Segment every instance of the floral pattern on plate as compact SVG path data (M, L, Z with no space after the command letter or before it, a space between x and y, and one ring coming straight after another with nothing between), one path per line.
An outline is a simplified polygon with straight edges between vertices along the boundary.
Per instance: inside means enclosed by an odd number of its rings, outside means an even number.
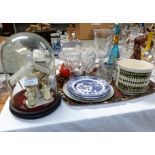
M84 98L99 98L104 96L107 95L110 90L110 85L104 80L100 78L93 76L81 76L79 77L75 77L70 80L67 84L67 88L69 92L73 95L77 97Z

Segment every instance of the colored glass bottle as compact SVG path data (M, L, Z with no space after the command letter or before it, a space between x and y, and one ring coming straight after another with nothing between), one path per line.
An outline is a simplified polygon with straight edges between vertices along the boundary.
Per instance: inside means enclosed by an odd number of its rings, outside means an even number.
M116 35L114 37L114 44L111 50L111 52L108 59L108 65L114 65L119 57L120 57L118 43L119 41L119 37L120 36Z

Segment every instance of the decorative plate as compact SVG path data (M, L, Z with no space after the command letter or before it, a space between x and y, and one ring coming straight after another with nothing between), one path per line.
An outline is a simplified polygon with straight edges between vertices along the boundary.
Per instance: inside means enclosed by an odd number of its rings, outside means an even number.
M92 103L96 103L103 102L111 98L114 94L114 90L112 86L110 86L110 89L109 94L104 97L100 98L99 98L95 100L89 99L91 100L85 100L78 98L75 97L71 95L67 88L67 84L68 83L64 84L63 89L64 94L71 99L77 101L85 103L89 103L87 104Z
M109 96L110 90L109 88L109 91L103 95L99 96L90 96L92 97L88 96L90 97L86 96L87 97L78 95L71 93L73 92L68 92L75 98L91 101L89 100L95 100L106 97L108 94Z
M78 77L75 77L70 80L67 84L67 88L69 92L73 95L77 97L77 96L83 98L99 98L105 96L110 91L110 87L109 83L102 79L98 77L92 76L82 76Z

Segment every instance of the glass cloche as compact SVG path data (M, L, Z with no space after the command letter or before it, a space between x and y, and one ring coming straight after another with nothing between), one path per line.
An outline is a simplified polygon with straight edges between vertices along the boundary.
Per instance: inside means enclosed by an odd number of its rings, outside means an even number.
M1 56L2 64L5 74L10 74L7 79L8 85L10 89L10 111L17 116L24 118L31 119L40 117L48 114L55 110L59 106L60 102L60 97L57 93L56 74L54 57L54 53L51 47L47 41L39 35L32 33L26 32L22 32L11 36L3 45L1 51Z

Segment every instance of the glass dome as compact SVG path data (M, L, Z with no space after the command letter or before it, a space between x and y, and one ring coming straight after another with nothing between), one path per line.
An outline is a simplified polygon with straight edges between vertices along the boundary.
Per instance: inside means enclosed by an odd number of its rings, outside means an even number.
M1 57L3 69L5 73L11 75L7 80L10 91L11 100L10 101L10 109L12 113L20 117L27 118L37 118L47 114L51 112L58 107L60 102L60 98L57 93L56 74L54 57L54 53L51 47L47 41L43 38L37 34L26 32L22 32L11 36L3 45L1 51Z

